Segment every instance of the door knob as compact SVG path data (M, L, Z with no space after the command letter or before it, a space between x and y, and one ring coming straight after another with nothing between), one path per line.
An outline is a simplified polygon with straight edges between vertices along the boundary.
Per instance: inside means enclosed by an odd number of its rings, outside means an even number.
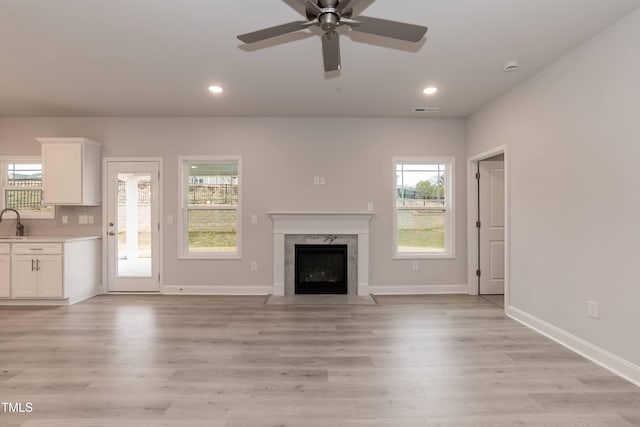
M111 232L111 231L107 233L109 236L115 236L116 234L115 232Z

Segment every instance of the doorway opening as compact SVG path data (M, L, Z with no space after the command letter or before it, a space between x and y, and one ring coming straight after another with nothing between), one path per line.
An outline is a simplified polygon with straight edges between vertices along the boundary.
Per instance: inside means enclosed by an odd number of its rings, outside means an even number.
M480 295L498 305L506 307L508 303L508 266L509 252L508 229L508 203L507 158L506 147L502 146L469 158L468 164L469 180L469 234L469 294Z

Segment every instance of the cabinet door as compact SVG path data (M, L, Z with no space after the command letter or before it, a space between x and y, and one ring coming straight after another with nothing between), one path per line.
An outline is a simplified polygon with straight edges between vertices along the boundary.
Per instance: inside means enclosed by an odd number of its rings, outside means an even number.
M11 282L10 269L10 255L0 255L0 298L10 297L10 293L11 289L10 286Z
M62 257L57 255L52 255L50 256L44 255L42 256L38 256L36 263L37 273L38 278L37 293L37 297L63 297L63 282L62 261Z
M42 147L43 179L43 203L50 204L82 204L82 163L83 157L82 152L83 148L82 144L74 143L44 143Z
M12 265L12 297L37 297L37 281L38 277L35 270L35 259L30 256L13 256Z

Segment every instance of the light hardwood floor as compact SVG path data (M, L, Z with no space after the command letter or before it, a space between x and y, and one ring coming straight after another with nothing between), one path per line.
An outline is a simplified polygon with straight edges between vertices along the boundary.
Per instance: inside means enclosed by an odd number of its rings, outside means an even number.
M0 426L109 427L113 426L230 427L284 427L545 426L619 426L640 425L640 389L504 316L500 308L483 298L462 296L377 297L379 305L332 305L310 306L264 305L265 297L101 296L70 307L48 308L0 307L0 401L33 403L32 414L0 414Z

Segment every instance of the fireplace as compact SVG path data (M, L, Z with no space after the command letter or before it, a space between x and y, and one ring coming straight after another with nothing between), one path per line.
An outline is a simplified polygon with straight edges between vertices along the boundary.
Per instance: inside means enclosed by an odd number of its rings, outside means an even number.
M332 245L295 245L295 294L348 294L347 256L348 246L331 244Z
M270 212L269 215L273 222L274 245L273 268L273 294L278 296L295 294L295 285L294 281L295 271L295 244L325 244L329 236L331 245L348 244L347 281L348 294L355 295L369 295L369 223L375 212Z

